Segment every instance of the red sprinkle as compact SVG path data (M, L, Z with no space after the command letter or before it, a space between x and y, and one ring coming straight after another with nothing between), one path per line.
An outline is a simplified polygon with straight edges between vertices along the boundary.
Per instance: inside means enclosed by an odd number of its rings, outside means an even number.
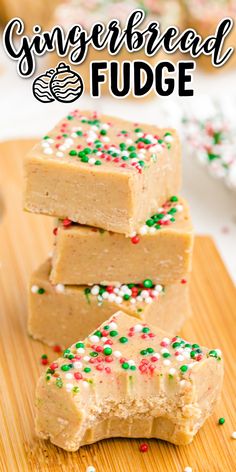
M48 363L48 359L46 358L42 358L41 361L42 366L43 365L47 365Z
M187 280L186 279L182 279L181 282L181 284L186 284L187 282Z
M140 444L139 448L140 452L144 452L143 453L148 451L148 444L147 443L143 443L141 444Z
M140 241L140 240L139 236L135 235L135 236L131 238L131 242L134 244L138 244Z
M53 370L57 369L58 368L58 364L55 362L54 362L50 364L50 369Z
M58 353L62 352L62 350L60 346L58 345L54 345L53 347L53 351Z
M53 234L56 236L58 232L58 228L57 227L53 229Z
M72 222L71 221L70 219L66 218L63 220L63 226L66 227L70 226Z

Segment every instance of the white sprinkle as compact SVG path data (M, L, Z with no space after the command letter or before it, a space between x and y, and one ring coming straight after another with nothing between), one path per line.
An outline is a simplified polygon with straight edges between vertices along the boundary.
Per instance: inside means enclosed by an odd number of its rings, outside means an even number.
M118 296L116 296L115 301L117 304L121 304L123 300L122 297Z
M231 436L232 439L236 439L236 431L234 431Z
M117 323L113 322L112 321L109 325L110 329L112 330L116 330L117 326Z
M70 383L67 383L65 387L66 387L66 391L70 392L73 388L74 385Z
M90 360L90 356L84 356L83 359L85 362L89 362Z
M112 294L109 294L108 299L109 302L114 302L116 298L116 295L114 293L110 293Z
M98 343L100 339L99 336L95 335L93 335L89 337L89 340L93 343Z
M188 466L186 468L185 466L184 472L192 472L192 468Z
M49 143L47 141L43 141L41 144L43 148L48 148L49 147Z
M139 233L140 235L144 235L147 234L148 230L148 229L147 225L144 225L140 228Z
M115 288L114 289L114 293L117 294L119 293L119 288L117 287Z
M104 142L109 142L110 140L111 139L107 136L103 136L101 140Z
M102 154L101 150L100 152L99 150L96 154L97 157L100 157Z
M148 297L149 297L149 292L146 290L142 290L140 294L143 299L144 297L144 299Z
M91 294L94 295L98 295L99 293L99 286L98 285L94 285L91 290Z
M78 348L77 351L77 353L82 354L84 354L85 350L85 349L81 347L82 348Z
M132 360L128 360L129 367L130 366L131 366L135 365L135 361L131 359Z
M59 151L55 154L57 155L55 156L60 158L64 156L63 152Z
M33 285L31 288L31 292L35 294L38 292L39 288L37 285Z
M179 204L175 206L175 207L178 212L182 212L183 210L183 205Z
M156 286L155 284L155 290L159 292L162 292L163 288L162 285L157 284Z
M176 373L176 369L175 368L171 368L169 371L170 376L171 375L174 375Z
M171 361L167 359L164 359L163 364L163 365L168 366L171 364Z
M102 338L101 336L101 341L104 343L106 343L108 339L107 337L103 336ZM104 348L107 347L111 347L109 345L105 346L104 344Z
M94 165L96 161L96 159L92 157L90 158L89 158L88 162L90 165Z
M150 304L153 302L153 298L149 296L150 297L145 298L145 303Z
M96 471L95 467L91 466L88 466L86 470L86 472L96 472Z
M72 379L73 378L73 374L69 373L66 373L65 378L68 379Z
M167 353L169 353L169 350L167 348L163 347L161 350L161 352L162 354Z
M65 291L65 286L62 284L57 284L55 287L55 291L58 293L64 293Z
M130 298L129 302L134 305L135 303L136 305L136 299L134 298Z
M143 297L140 295L139 294L136 298L137 301L139 302L143 302Z
M143 132L139 132L135 134L137 135L136 136L139 138L143 136Z
M167 344L170 344L170 339L166 337L165 337L161 340Z
M186 380L181 380L179 383L182 389L183 388L184 388L186 384Z
M134 330L137 334L137 332L141 332L143 328L144 327L140 324L136 324L134 327Z
M111 127L106 123L105 123L101 125L101 128L105 130L107 130Z
M133 142L134 141L130 138L127 138L126 140L126 144L132 144Z
M77 361L73 363L74 367L74 368L79 370L82 369L83 365L82 362L78 361Z
M54 142L54 139L50 138L46 140L48 141L47 142L51 144L55 143Z
M101 302L103 301L103 299L101 295L98 295L97 298L98 301Z
M158 352L155 352L151 355L154 357L158 359L160 359L161 356L160 355Z
M49 147L44 149L44 154L50 155L53 154L53 150Z
M73 139L69 138L66 138L65 140L65 144L69 146L71 146L73 143L74 142Z
M121 356L121 352L119 351L114 351L113 355L115 356L113 357L120 358Z
M173 137L169 135L167 136L165 136L164 141L167 143L171 143L173 141Z
M89 387L89 383L85 381L83 381L82 384L85 389L87 389Z
M105 291L104 293L103 291L102 298L104 299L108 299L109 295L109 293Z
M177 357L176 355L176 360L181 362L182 361L184 360L184 356L182 355L178 355Z
M99 129L98 126L94 125L92 125L91 128L93 131L97 131ZM81 129L80 128L80 130L81 130Z

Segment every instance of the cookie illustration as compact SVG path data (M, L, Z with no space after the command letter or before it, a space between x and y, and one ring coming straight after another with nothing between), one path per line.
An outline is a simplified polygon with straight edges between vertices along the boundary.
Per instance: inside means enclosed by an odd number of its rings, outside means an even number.
M57 65L56 71L51 80L50 85L50 91L54 98L60 102L69 103L73 102L81 96L84 90L84 84L82 79L80 75L72 70L71 70L69 66L62 62Z
M33 93L36 99L40 101L40 102L47 103L53 102L55 100L50 91L49 86L51 80L55 72L55 70L54 69L50 69L43 74L38 77L34 80L32 90L33 88Z

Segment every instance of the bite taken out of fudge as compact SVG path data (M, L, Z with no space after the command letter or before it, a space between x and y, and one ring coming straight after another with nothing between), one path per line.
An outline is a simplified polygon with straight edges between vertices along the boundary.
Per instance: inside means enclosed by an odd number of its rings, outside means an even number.
M58 284L54 285L48 280L52 263L48 260L32 274L30 285L29 303L28 331L33 337L51 345L58 344L63 347L70 345L78 339L84 338L119 309L134 317L142 322L147 322L166 330L170 333L177 333L191 314L191 308L189 296L189 275L171 284L166 285L154 284L149 277L140 284L133 284L105 285L97 284L90 286L68 285Z
M36 430L39 437L50 440L54 444L68 451L75 451L81 446L93 443L104 438L115 437L137 438L141 437L162 439L178 445L184 445L190 443L197 432L212 411L221 391L223 377L223 364L219 349L210 350L184 340L178 336L173 337L156 327L139 321L122 312L118 312L87 338L73 345L42 374L37 387L37 403Z
M97 282L107 284L132 282L137 283L149 277L155 284L170 284L185 277L186 273L191 271L193 243L194 236L192 223L187 203L181 197L173 196L158 209L156 213L141 226L137 235L130 238L118 233L110 232L97 228L70 223L69 219L57 221L54 231L55 237L55 248L53 253L52 268L50 279L53 284L93 284Z
M161 129L152 125L139 124L89 111L81 111L76 110L64 119L30 151L25 161L25 185L24 206L26 210L58 217L62 219L67 218L78 223L97 227L131 236L167 199L179 192L181 181L181 153L179 139L174 129Z

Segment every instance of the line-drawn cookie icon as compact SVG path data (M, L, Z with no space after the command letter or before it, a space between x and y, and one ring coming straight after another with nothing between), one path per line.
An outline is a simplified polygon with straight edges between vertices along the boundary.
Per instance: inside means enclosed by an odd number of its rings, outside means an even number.
M49 103L55 101L55 100L50 91L49 86L50 83L52 78L55 73L55 69L50 69L43 74L39 76L34 80L32 88L35 98L41 102L45 103Z
M73 102L81 96L84 90L84 84L82 79L80 75L74 71L69 68L71 67L61 61L56 68L56 71L51 80L49 87L50 87L50 91L54 98L60 102L69 103Z

